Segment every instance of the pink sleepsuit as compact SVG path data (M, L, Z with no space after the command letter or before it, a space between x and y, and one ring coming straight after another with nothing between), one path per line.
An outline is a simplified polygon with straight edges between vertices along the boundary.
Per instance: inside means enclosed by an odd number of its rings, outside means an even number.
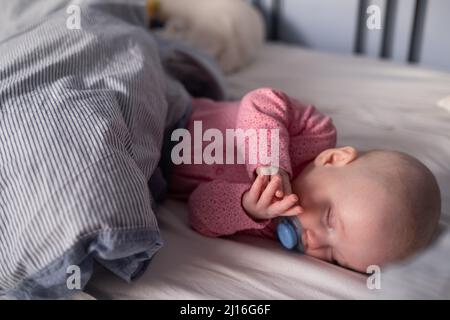
M255 90L245 95L241 101L233 102L218 102L207 99L194 99L192 112L187 128L194 138L194 121L201 121L203 131L213 128L222 131L225 151L226 129L279 129L279 166L289 173L291 180L323 150L334 147L336 143L336 131L331 118L320 113L312 106L307 106L279 91L272 89L265 88ZM193 229L204 235L215 237L240 233L251 234L275 239L275 226L273 221L256 221L247 215L241 204L242 195L251 187L255 177L255 170L259 164L248 164L248 152L258 152L246 150L246 164L192 164L182 164L174 166L170 185L171 193L188 199L190 223ZM267 139L269 153L271 139ZM212 142L203 142L203 148Z

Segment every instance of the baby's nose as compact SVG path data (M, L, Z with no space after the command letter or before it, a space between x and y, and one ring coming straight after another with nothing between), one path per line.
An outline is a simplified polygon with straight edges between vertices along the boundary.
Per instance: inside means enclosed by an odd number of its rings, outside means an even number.
M302 240L305 247L305 251L319 249L327 246L326 239L321 233L316 232L316 230L308 229L304 229L304 231L302 234Z
M299 215L299 219L303 229L302 240L306 247L313 249L321 247L326 245L326 230L322 224L320 220L320 214L307 213L303 212L305 213Z

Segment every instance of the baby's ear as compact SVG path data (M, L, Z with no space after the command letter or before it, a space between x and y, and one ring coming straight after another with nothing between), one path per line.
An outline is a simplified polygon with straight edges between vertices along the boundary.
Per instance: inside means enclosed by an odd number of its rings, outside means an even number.
M341 167L346 165L352 162L358 157L358 153L356 149L347 145L346 147L334 148L329 149L325 150L318 155L314 161L315 165L320 166L329 166L329 165Z

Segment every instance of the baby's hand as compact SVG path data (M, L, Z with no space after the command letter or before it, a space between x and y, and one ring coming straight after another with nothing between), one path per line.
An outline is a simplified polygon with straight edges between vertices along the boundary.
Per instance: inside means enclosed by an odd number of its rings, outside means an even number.
M284 196L292 194L292 190L289 175L284 169L276 167L258 167L256 170L257 175L261 175L263 172L263 170L267 170L265 174L267 175L267 172L274 172L274 168L276 171L280 177L281 177L282 181L280 188L276 191L275 196L279 198L283 198ZM268 176L270 179L273 177L277 176L277 174L272 174Z
M280 216L291 216L300 214L302 212L302 208L298 204L298 197L294 194L292 194L288 175L280 172L278 174L270 176L259 174L249 190L243 194L242 204L248 215L255 219L271 219ZM288 186L285 186L286 178Z

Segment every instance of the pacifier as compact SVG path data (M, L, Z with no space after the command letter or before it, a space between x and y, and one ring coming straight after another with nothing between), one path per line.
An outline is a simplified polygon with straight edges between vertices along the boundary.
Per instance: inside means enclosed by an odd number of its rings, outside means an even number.
M291 216L289 217L284 217L280 218L277 227L277 235L280 242L286 249L291 250L296 250L303 254L306 251L302 242L302 234L303 230L299 219L295 216Z

